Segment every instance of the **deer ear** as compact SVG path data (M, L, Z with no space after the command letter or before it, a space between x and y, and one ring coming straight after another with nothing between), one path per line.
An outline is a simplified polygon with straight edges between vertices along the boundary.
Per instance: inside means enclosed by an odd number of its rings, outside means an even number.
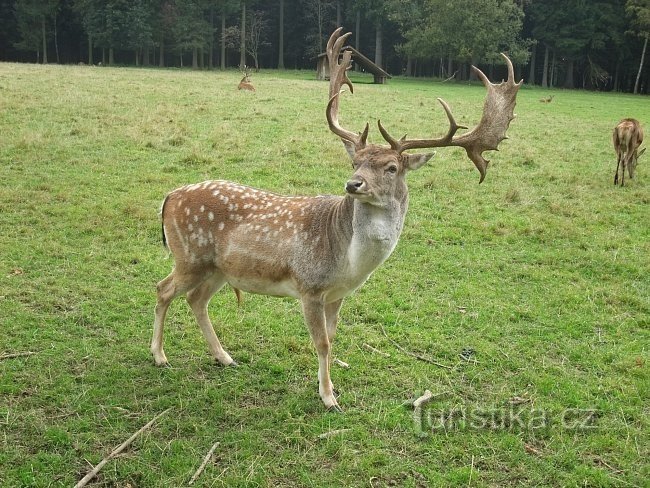
M408 154L402 154L403 159L405 167L409 170L417 170L430 160L436 153L432 152L433 153Z
M356 148L355 144L351 142L344 139L341 139L345 147L345 148L351 159L355 159L354 158L356 152Z

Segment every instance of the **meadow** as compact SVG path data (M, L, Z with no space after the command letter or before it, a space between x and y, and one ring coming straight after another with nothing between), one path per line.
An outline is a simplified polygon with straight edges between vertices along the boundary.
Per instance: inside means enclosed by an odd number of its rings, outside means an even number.
M331 368L345 414L326 413L317 392L317 361L297 301L245 294L241 307L226 288L211 301L210 312L221 341L240 366L232 369L215 365L187 304L181 298L172 304L167 321L165 349L172 367L156 368L149 353L156 283L169 273L174 263L161 243L158 211L165 194L178 186L210 179L227 179L285 194L341 194L351 171L347 152L326 125L327 83L316 81L314 72L253 72L256 93L236 91L240 73L6 64L0 64L0 487L72 486L112 450L159 413L171 410L100 471L90 487L185 487L213 443L220 443L194 486L329 487L520 486L647 487L650 451L650 154L640 160L635 179L622 188L613 186L615 160L610 133L621 117L638 117L650 133L650 99L638 96L522 87L508 136L498 151L485 154L491 161L484 183L462 149L444 148L425 167L409 176L410 207L402 237L393 255L343 307L333 355L350 366ZM370 142L383 142L375 125L378 118L395 136L425 137L446 132L446 119L435 97L446 99L461 125L478 123L485 93L483 86L397 78L381 87L356 74L354 95L347 93L341 103L341 122L356 131L371 121ZM436 397L420 411L403 404L429 389ZM550 105L538 100L555 94Z

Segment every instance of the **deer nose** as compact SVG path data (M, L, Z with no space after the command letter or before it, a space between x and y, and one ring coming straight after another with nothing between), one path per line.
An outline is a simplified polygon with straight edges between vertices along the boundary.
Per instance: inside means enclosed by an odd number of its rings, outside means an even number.
M346 184L345 188L347 193L353 194L357 192L364 185L364 181L363 180L359 178L360 179L355 179L349 180Z

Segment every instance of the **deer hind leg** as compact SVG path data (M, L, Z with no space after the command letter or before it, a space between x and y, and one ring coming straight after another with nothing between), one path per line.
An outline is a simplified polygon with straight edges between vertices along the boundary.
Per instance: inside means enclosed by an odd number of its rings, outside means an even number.
M326 326L328 338L331 346L334 340L336 334L338 319L338 314L342 305L343 300L342 299L325 305L325 312Z
M328 334L326 322L325 306L319 298L304 296L302 299L303 313L313 342L317 352L319 364L318 375L320 396L327 409L333 411L341 411L334 395L334 391L330 376L330 356L331 346Z
M215 274L188 293L187 300L196 318L198 324L208 344L212 356L221 364L225 366L236 366L237 364L223 348L214 330L208 314L208 304L212 296L223 287L226 281L223 276L219 274Z
M617 158L617 166L614 180L614 184L616 185L618 184L619 174L619 169L623 162L623 159L621 154L619 154Z
M157 302L155 308L155 313L152 339L150 349L156 365L161 367L169 364L163 349L163 333L165 317L170 304L174 299L199 285L205 278L202 276L194 274L184 274L180 272L178 267L164 279L157 284Z

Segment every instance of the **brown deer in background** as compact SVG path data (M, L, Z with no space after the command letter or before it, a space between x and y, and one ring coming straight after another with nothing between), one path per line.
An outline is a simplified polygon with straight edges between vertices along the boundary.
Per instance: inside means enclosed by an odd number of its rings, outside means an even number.
M551 95L551 96L539 99L540 102L545 103L551 103L553 98L554 98L554 95Z
M627 168L630 178L633 178L637 163L637 159L645 152L645 147L639 151L637 150L643 141L643 130L638 120L630 118L625 118L620 121L613 131L613 143L617 156L617 166L613 184L618 184L619 174L619 168L621 168L621 186L624 186L625 170Z
M162 206L163 237L175 259L175 270L158 284L151 352L157 365L168 364L163 348L163 329L166 312L174 297L185 294L214 358L223 365L237 364L222 347L209 319L207 308L210 297L226 284L243 291L274 296L292 297L301 300L304 318L318 356L319 395L327 409L340 410L330 377L331 348L336 333L338 314L344 298L354 293L389 256L398 242L408 205L407 173L418 169L433 157L434 153L408 154L410 149L463 146L484 179L488 163L481 154L487 150L496 150L514 116L513 112L520 83L515 83L512 62L504 55L508 68L508 81L493 85L480 70L474 68L488 90L482 117L476 128L461 135L455 133L463 127L457 124L448 105L439 98L449 120L448 134L436 139L394 139L379 122L379 129L390 147L367 143L368 123L362 133L350 131L339 124L339 102L342 85L352 88L347 72L351 64L351 51L344 51L340 63L341 49L349 34L341 35L340 27L331 36L326 47L331 76L326 114L330 130L342 140L353 162L353 173L345 184L345 196L285 196L226 181L213 180L178 188L167 195Z
M246 90L254 92L256 91L250 80L250 74L249 70L247 66L244 66L242 71L240 72L244 75L238 85L238 90Z

